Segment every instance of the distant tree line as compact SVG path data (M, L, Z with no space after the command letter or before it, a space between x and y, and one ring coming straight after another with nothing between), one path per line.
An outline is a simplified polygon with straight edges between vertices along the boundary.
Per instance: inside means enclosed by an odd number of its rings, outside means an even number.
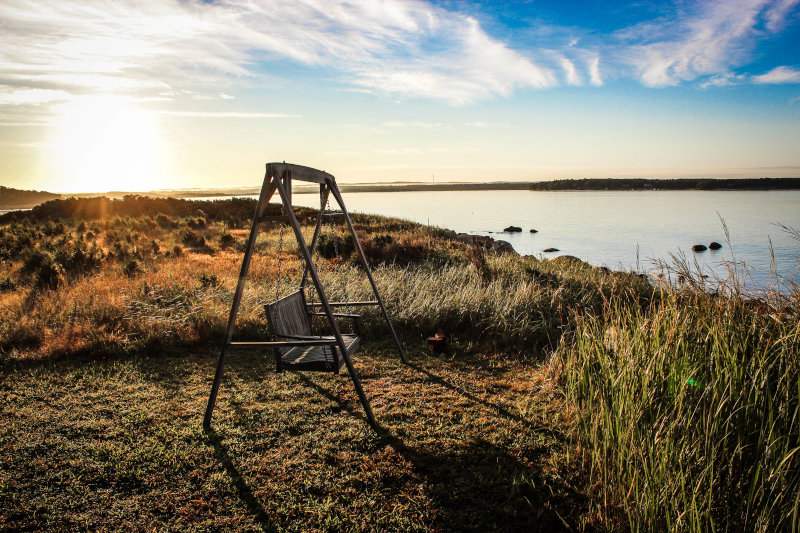
M0 223L22 221L39 221L60 219L95 220L116 217L154 217L162 213L173 217L202 217L206 220L224 222L230 227L240 227L249 225L255 212L256 199L236 198L224 200L205 201L167 198L153 198L136 195L128 195L120 199L110 199L106 197L74 198L52 200L36 206L29 211L20 211L10 212L0 216ZM278 206L270 205L270 214L278 214Z
M800 178L756 178L734 179L689 178L677 179L646 179L642 178L628 179L590 179L564 179L532 183L529 189L541 191L586 190L620 190L643 189L670 190L755 190L800 189Z

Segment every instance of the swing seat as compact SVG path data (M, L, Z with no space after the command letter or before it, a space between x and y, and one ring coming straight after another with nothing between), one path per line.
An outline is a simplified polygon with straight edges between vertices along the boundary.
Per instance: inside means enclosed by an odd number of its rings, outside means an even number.
M304 293L300 290L286 296L271 304L266 304L264 307L269 327L274 341L286 342L288 346L279 346L275 348L276 368L278 372L285 370L324 371L338 373L344 362L344 358L339 347L335 336L313 335ZM360 339L359 335L342 334L347 356L351 355L360 347ZM360 315L335 315L356 320ZM301 344L306 340L309 344Z

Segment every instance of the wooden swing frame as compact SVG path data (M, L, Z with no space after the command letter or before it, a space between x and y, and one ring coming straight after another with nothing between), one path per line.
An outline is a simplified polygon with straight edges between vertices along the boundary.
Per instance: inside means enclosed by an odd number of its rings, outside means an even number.
M333 307L379 305L391 333L402 361L408 363L402 346L391 322L336 182L333 175L309 167L283 163L268 163L259 199L256 208L229 316L224 342L219 356L204 418L204 428L209 429L224 369L226 354L229 349L261 349L266 348L283 349L327 347L339 356L347 369L370 424L375 430L379 427L349 355L358 347L358 338L354 345L351 339L346 340L339 327ZM262 224L275 221L289 224L294 232L300 252L305 262L305 268L299 291L303 291L308 278L312 281L320 301L313 306L322 308L322 312L314 314L326 317L332 335L268 341L233 341L235 324L259 230ZM325 207L331 193L338 204L353 240L354 247L374 293L375 301L347 302L329 302L326 295L313 260L313 252L320 234ZM319 184L321 204L310 248L306 243L292 204L292 180ZM283 217L265 216L269 201L277 190L283 206ZM338 366L327 370L338 373ZM278 370L283 369L278 361Z

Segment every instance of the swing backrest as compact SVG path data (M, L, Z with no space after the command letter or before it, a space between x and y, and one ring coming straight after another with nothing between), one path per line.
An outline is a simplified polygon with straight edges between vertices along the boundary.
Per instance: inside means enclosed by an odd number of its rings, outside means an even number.
M292 336L310 336L312 331L306 304L305 294L300 290L284 297L271 304L267 304L264 306L270 331L277 338Z

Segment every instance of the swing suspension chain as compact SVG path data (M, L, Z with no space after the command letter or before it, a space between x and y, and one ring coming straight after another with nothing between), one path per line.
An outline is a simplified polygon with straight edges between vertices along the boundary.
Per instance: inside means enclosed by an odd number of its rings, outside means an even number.
M344 300L346 304L345 309L346 313L350 313L349 298L344 275L341 263L335 265L339 272L339 278ZM331 216L331 229L333 240L336 263L340 263L341 262L338 241L333 220Z
M283 244L284 226L282 223L280 227L279 238L279 243L277 265L277 273L276 288L275 301L279 300L280 292L279 294L281 279L281 269L283 249Z
M319 243L321 239L321 231L313 242L312 250L311 248L310 254L312 261L314 261L319 247ZM308 292L308 297L309 303L313 305L315 302L315 295L317 291L316 287L312 283L313 290ZM328 208L329 202L329 197L326 197L325 204L321 206L320 215L318 216L323 217ZM310 265L306 265L306 274L310 269Z

